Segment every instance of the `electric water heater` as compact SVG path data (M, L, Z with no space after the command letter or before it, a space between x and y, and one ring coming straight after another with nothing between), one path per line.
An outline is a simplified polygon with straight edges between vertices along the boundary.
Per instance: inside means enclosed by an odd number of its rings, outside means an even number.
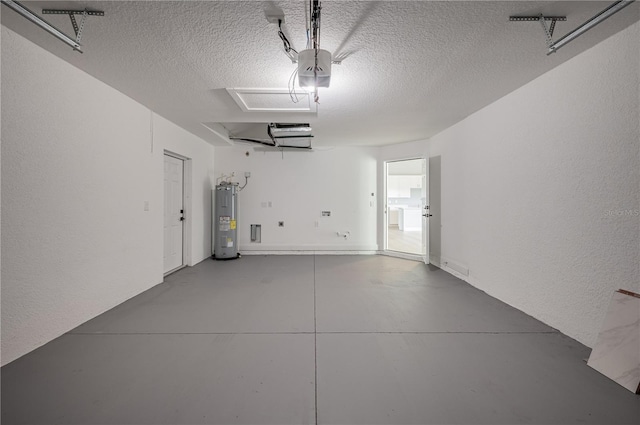
M224 260L239 258L238 248L237 231L237 203L238 183L221 182L212 192L213 214L213 257L217 260Z

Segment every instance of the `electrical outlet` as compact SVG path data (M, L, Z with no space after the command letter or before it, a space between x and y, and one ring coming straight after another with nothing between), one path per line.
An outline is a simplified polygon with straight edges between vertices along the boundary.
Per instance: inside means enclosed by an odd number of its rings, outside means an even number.
M280 20L283 24L285 21L285 17L283 13L280 13L274 12L266 15L266 18L269 23L274 24L278 24Z
M279 221L278 224L279 227L284 227L284 221Z
M251 173L249 172L245 172L244 175L246 178L250 178L251 177Z

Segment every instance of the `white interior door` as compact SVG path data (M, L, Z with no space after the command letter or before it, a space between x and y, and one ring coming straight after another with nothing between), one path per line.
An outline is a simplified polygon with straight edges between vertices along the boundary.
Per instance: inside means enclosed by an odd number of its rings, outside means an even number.
M422 160L422 189L421 193L422 207L422 255L424 264L429 264L430 253L429 252L429 217L431 216L429 202L429 182L428 178L429 174L428 164L428 159L424 158Z
M183 192L184 184L184 161L179 159L165 154L164 171L164 274L183 266L183 238L184 230L183 226L184 220Z

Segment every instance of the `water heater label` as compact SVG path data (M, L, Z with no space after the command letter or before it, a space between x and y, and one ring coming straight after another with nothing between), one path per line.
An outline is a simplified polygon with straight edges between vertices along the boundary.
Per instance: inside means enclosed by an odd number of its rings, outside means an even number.
M229 231L231 227L231 221L229 216L220 216L219 219L219 230L222 231ZM234 229L235 227L235 220L234 222Z
M236 228L236 220L231 220L230 223L230 228L231 230L235 230Z
M232 248L234 244L233 243L233 239L231 238L227 238L227 247Z

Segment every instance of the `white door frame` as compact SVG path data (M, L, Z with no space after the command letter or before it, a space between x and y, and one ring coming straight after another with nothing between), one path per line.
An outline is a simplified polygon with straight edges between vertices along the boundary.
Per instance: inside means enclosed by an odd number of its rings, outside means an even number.
M422 261L426 264L430 264L430 249L429 230L430 222L429 217L431 217L429 195L429 157L422 158L422 187L421 194L422 208L421 212L422 226Z
M182 199L185 220L183 222L183 228L182 265L178 268L162 274L166 276L180 269L188 266L192 266L191 248L192 234L192 179L192 159L168 150L164 150L163 161L165 156L169 156L183 161L183 201ZM163 235L163 244L164 242L164 233Z
M423 183L423 193L426 193L423 205L429 205L428 194L428 187L424 186L429 184L428 167L428 158L425 154L424 156L411 156L404 158L398 158L388 159L383 161L383 241L383 249L382 254L388 256L401 258L424 262L425 264L429 264L429 250L428 229L429 223L428 218L423 220L422 238L423 254L414 254L388 250L388 222L389 218L388 209L388 190L387 186L388 174L388 163L412 160L422 159L425 165Z

